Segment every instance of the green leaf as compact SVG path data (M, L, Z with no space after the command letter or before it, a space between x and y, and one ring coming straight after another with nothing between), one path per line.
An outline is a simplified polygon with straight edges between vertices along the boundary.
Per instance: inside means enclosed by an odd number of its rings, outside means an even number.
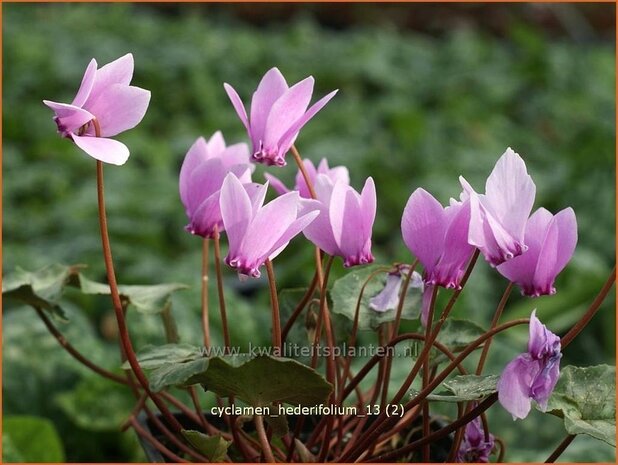
M332 389L332 385L314 370L293 360L266 356L259 356L243 363L241 358L235 357L218 357L210 359L210 365L205 373L194 378L202 384L205 390L210 390L223 397L233 396L246 402L255 407L264 407L277 402L294 405L311 406L322 404L326 401Z
M189 344L182 343L180 344L167 344L160 346L146 346L137 354L137 358L141 367L146 370L155 369L167 364L174 363L182 363L194 360L202 356L200 348ZM130 364L126 361L123 365L123 369L130 369Z
M185 386L198 383L191 380L191 378L206 371L209 363L209 359L203 356L199 348L188 344L168 344L161 346L148 346L137 355L138 361L141 367L146 370L152 370L149 375L150 389L157 392L169 386ZM129 362L124 362L123 369L130 369Z
M462 350L479 337L485 333L483 329L475 323L469 320L463 319L449 318L444 323L436 340L446 346L451 352L455 353ZM444 354L436 349L432 349L430 359L432 364L438 364L449 360Z
M3 421L3 446L9 443L9 450L3 450L3 461L11 460L11 458L20 458L25 462L65 462L65 456L62 443L59 435L54 425L50 420L43 418L31 416L23 416L6 416Z
M83 380L71 391L58 394L55 398L55 402L61 409L77 426L90 431L117 431L119 427L133 408L135 401L130 391L127 387L96 376L91 376Z
M480 400L498 391L496 387L499 375L486 375L482 376L472 375L460 375L442 383L442 386L447 390L428 396L429 400L450 402L473 401Z
M563 368L559 379L548 403L547 412L563 418L566 431L570 434L585 434L615 446L616 426L615 418L616 412L616 372L614 366L599 365L588 367L580 367L568 366Z
M208 436L200 432L192 430L182 430L182 434L193 447L202 454L207 457L210 461L215 463L224 461L228 449L232 441L228 441L219 435L213 436Z
M354 321L358 298L363 285L372 273L378 270L388 268L382 265L370 265L355 270L335 281L330 293L333 304L333 312L344 316ZM369 301L384 288L387 271L377 274L366 286L362 297L359 311L358 326L360 330L375 330L383 323L394 321L396 317L396 309L388 310L384 312L377 312L369 307ZM420 314L422 291L416 287L409 286L401 316L402 320L417 320Z
M164 283L166 284L148 285L119 285L118 289L122 299L129 305L132 305L138 312L146 314L157 314L163 312L170 301L171 294L176 291L188 288L188 286L178 283ZM84 294L109 295L110 291L109 285L92 281L80 274L79 277L79 283L81 290Z
M66 314L58 303L62 295L63 288L72 276L77 274L78 266L67 266L56 264L44 267L34 272L30 272L18 267L12 272L3 277L2 288L3 297L46 310L59 320L67 321Z

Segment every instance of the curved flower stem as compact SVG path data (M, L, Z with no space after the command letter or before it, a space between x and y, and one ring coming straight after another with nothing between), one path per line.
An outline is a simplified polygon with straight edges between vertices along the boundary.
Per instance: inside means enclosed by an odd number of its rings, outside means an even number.
M304 179L311 196L311 198L316 199L317 197L312 181L310 179L308 174L306 170L300 154L294 145L292 145L291 150L296 163Z
M272 450L267 437L265 429L262 415L258 415L254 415L254 420L258 437L265 457L268 463L275 463L275 461Z
M465 273L461 281L461 285L460 289L455 290L451 298L442 312L440 319L436 322L434 329L429 340L427 340L420 354L411 371L397 393L395 395L391 402L395 404L399 402L407 392L423 364L428 355L433 342L437 337L442 326L447 318L470 275L480 252L476 250L471 258ZM383 411L358 441L364 443L371 438L375 440L381 432L385 430L384 424L389 419ZM357 457L362 451L358 448L350 453ZM349 458L345 457L342 460Z
M73 347L57 329L50 320L40 308L34 307L36 312L43 322L48 330L57 341L72 357L91 370L101 376L117 383L128 385L129 384L126 378L115 374L100 367L88 359Z
M282 342L286 342L285 341L294 323L302 312L311 298L316 288L317 284L317 272L316 272L309 287L299 303L294 310L292 314L284 326L282 330Z
M496 327L498 323L507 302L513 287L513 283L509 282L495 311L490 327L492 329ZM481 375L483 370L484 365L488 354L492 338L491 338L486 341L483 347L479 360L476 371L476 375Z
M497 444L499 448L499 451L498 456L496 462L498 463L502 463L504 462L504 458L506 451L506 447L502 439L498 438L494 438L495 444Z
M425 335L425 341L429 341L431 335L431 331L435 304L439 288L435 285L432 291L431 298L429 305L429 310L427 319L427 323ZM429 402L426 401L422 403L423 435L426 436L430 434ZM428 350L423 364L422 385L423 389L426 388L429 382L430 374L429 352ZM423 455L423 462L430 462L430 443L423 445L422 457Z
M129 421L131 425L138 434L145 439L151 444L160 452L168 458L177 463L189 463L188 461L183 459L172 452L153 436L149 433L143 428L141 426L133 416Z
M223 284L223 277L221 267L220 237L217 225L214 229L215 268L217 277L217 285L219 301L219 306L221 318L222 328L224 339L224 345L226 349L229 349L231 345L229 332Z
M576 435L570 434L565 437L565 438L556 448L552 453L545 461L545 463L551 463L555 462L571 443L575 439Z
M569 330L566 335L561 338L561 345L563 348L567 345L581 332L594 316L612 287L616 279L616 267L614 266L607 280L595 299L582 318Z
M272 343L276 356L282 356L281 349L282 351L282 337L280 319L280 315L276 284L273 266L271 261L268 258L265 262L268 276L272 310Z
M110 243L108 233L104 194L103 167L103 163L97 160L97 191L100 227L103 253L112 300L122 345L129 364L139 383L161 412L168 422L176 431L180 431L182 428L180 424L160 399L150 391L148 380L141 369L135 353L133 349L125 319L122 305L117 285L114 268ZM95 127L99 127L97 122Z
M209 264L209 238L204 238L202 242L202 262L201 285L201 303L202 319L203 339L205 348L210 348L211 344L209 321L209 305L208 298L209 276L208 270Z
M368 461L370 462L384 462L393 461L426 443L430 443L438 440L470 422L491 407L498 399L497 393L494 393L481 402L478 406L473 409L451 424L431 434L403 447L386 454L380 455ZM562 351L571 343L574 338L590 321L611 289L615 280L615 266L601 290L600 290L595 299L580 321L576 323L561 341ZM585 324L581 323L585 320Z

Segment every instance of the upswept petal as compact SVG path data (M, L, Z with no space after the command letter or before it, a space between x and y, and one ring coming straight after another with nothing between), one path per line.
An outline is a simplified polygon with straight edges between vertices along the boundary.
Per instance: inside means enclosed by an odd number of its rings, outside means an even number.
M418 188L411 195L404 210L402 218L402 233L405 244L422 263L426 271L430 272L437 262L443 251L445 234L447 225L443 208L439 202L430 194L422 188Z
M43 100L43 103L55 112L56 116L60 119L60 123L64 128L66 132L75 132L82 126L92 120L95 117L89 112L79 107L73 105L55 102L47 100Z
M318 174L315 179L314 188L316 192L317 199L322 203L326 205L330 204L332 193L335 183L326 175Z
M361 200L360 195L349 186L344 185L343 183L337 182L334 186L330 201L329 210L329 216L334 238L338 246L344 257L353 256L357 255L362 251L367 238L364 233L363 222L363 213L361 209Z
M530 359L528 354L522 354L518 356L507 365L501 375L497 385L499 403L512 415L514 419L522 419L527 416L531 408L530 387L535 377L540 371L539 361Z
M222 221L220 207L220 191L218 190L201 202L191 217L190 223L186 228L191 234L195 234L204 237L213 237L215 225L217 227L219 232L221 232L225 229Z
M185 206L190 217L203 201L221 188L223 180L228 172L223 165L220 159L213 158L200 163L191 173L187 183L186 202Z
M251 138L255 148L259 146L259 138L265 133L267 121L272 108L275 103L288 89L287 82L277 67L273 67L264 75L252 97L250 114L251 134Z
M257 262L261 259L268 256L274 249L274 247L277 242L296 219L297 215L299 197L297 192L292 192L278 197L258 210L248 228L242 246L242 255L246 260L250 264Z
M384 288L370 299L369 303L369 307L375 311L382 313L392 309L395 309L399 301L399 295L402 284L402 276L398 273L388 273L386 277L386 282Z
M189 200L187 195L189 187L189 182L191 175L196 168L198 166L207 159L207 144L204 137L199 137L193 144L188 151L183 161L179 176L179 184L180 196L183 203L187 207Z
M134 65L133 54L129 53L107 64L97 70L90 94L84 105L86 107L97 99L102 91L113 85L117 84L127 86L130 84L133 75Z
M252 215L254 218L259 209L263 206L268 187L268 182L264 184L252 183L243 184L250 198L252 207Z
M445 214L449 219L448 224L444 238L444 246L442 254L439 261L439 265L441 277L439 284L443 285L448 288L460 288L460 281L465 271L465 267L474 252L474 247L468 244L468 229L470 221L470 206L468 201L461 203L452 205L446 208Z
M553 217L546 230L540 250L537 259L536 267L532 273L531 279L535 295L544 294L554 294L555 292L553 285L556 275L554 271L556 267L558 250L559 234L558 225Z
M127 160L130 154L128 148L121 142L111 139L101 137L79 136L73 134L72 138L76 145L92 157L103 162L118 165L123 165Z
M319 216L302 231L305 237L329 255L342 255L333 235L332 228L329 217L328 206L320 202L319 202L316 208L319 208ZM300 212L305 213L304 209Z
M280 179L268 173L264 173L265 178L270 184L276 192L280 195L290 192L290 191Z
M237 256L242 245L242 242L252 217L252 207L250 198L245 188L234 174L230 173L225 178L221 189L220 198L220 208L223 221L227 234L229 246L228 256L233 257Z
M536 308L530 316L529 331L528 352L536 359L541 359L546 348L547 340L547 330L544 324L543 325L536 315Z
M371 236L373 225L375 220L377 204L377 199L375 185L372 177L368 177L361 192L360 201L360 211L362 218L362 235L365 240Z
M100 91L95 99L90 99L85 108L95 115L100 125L102 137L111 137L134 127L143 119L149 104L151 92L138 87L116 84L108 87Z
M263 145L267 148L280 147L279 141L285 133L295 121L299 120L306 110L311 98L313 90L314 81L313 77L309 76L293 86L280 96L272 106L266 120L266 124L263 132L264 136ZM256 134L262 134L262 132L256 130ZM253 119L252 121L252 130L253 128Z
M268 258L272 260L283 250L290 240L304 230L308 226L318 217L320 213L317 209L297 218L287 229L281 237L277 240L268 253Z
M518 241L523 241L525 226L533 205L536 191L536 187L531 177L527 172L525 163L521 157L509 147L496 164L486 182L486 201L489 205L492 212L507 231Z
M235 89L230 85L224 82L224 88L229 98L241 121L250 135L251 135L251 131L246 111L243 103Z
M570 207L559 212L553 217L557 225L559 234L558 240L557 255L555 266L553 271L555 275L559 274L565 267L572 257L576 247L578 238L576 214Z
M214 152L209 147L209 153L221 158L225 166L230 166L238 164L246 164L249 168L249 173L254 172L255 166L250 161L250 154L248 146L244 143L238 143L229 146L218 152ZM250 183L250 180L246 181Z
M219 129L210 138L207 143L207 152L209 157L217 156L223 152L226 148L225 140L222 133Z
M532 280L535 269L537 265L541 244L546 234L547 227L552 219L551 213L543 208L539 208L531 216L526 223L525 242L528 247L526 252L503 263L497 266L497 270L505 277L511 281L521 286L532 285Z
M89 96L91 92L94 83L95 77L97 70L97 61L93 58L90 62L85 72L81 82L80 87L77 93L72 102L72 106L73 105L80 107L85 103Z
M559 354L548 362L548 363L539 374L533 383L530 390L531 396L537 403L542 411L546 411L547 407L548 401L559 378L559 375L561 354Z
M322 109L336 94L339 90L335 90L328 94L313 105L297 120L290 126L287 129L281 136L278 142L278 144L281 150L286 151L293 143L300 129Z

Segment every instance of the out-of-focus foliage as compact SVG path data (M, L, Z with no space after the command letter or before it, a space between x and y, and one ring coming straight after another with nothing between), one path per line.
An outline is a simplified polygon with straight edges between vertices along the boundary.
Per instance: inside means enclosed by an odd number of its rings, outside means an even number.
M574 259L557 282L558 295L532 300L513 295L504 318L524 316L537 306L543 322L556 332L564 331L580 316L611 269L615 252L614 41L548 36L543 30L513 20L501 38L479 28L457 27L436 37L401 30L388 23L335 30L324 28L303 12L290 21L258 27L240 22L218 9L187 4L166 15L151 7L126 5L7 5L3 6L3 144L4 272L19 266L30 271L56 262L87 264L87 276L105 281L96 218L95 162L58 135L43 100L71 101L90 57L103 64L131 51L136 59L135 84L153 91L150 109L139 127L119 136L132 150L126 166L105 168L110 233L121 284L187 283L192 288L172 298L181 342L200 344L199 309L200 240L183 231L186 220L178 195L177 177L182 158L196 137L221 129L230 144L247 138L223 90L222 82L230 82L246 101L266 69L277 65L292 83L310 74L316 77L316 97L338 87L341 92L302 132L297 144L303 156L349 166L354 187L360 187L367 175L375 177L379 206L373 240L377 263L410 260L399 232L400 215L411 191L421 185L444 202L461 191L456 177L462 173L478 189L505 148L510 145L523 156L537 185L537 207L542 205L554 212L570 205L577 211L580 241ZM132 433L121 435L111 426L125 400L114 402L107 418L88 428L88 422L71 414L91 401L81 388L92 376L58 348L31 308L6 308L4 315L4 413L50 417L59 431L69 461L143 460ZM63 306L71 321L59 326L71 342L108 369L117 370L120 364L109 299L69 293ZM268 344L270 319L265 280L241 283L226 269L227 297L233 343ZM489 420L508 445L507 460L542 460L560 441L565 433L560 420L534 411L526 421L514 423L498 408ZM590 327L565 351L565 366L613 362L615 344L613 298L608 299ZM484 263L479 263L453 314L486 325L506 283ZM306 286L311 278L312 249L298 239L274 263L280 287ZM160 316L129 313L135 347L166 342ZM525 346L525 329L497 339L486 373L495 373ZM614 450L593 444L598 457L587 455L588 439L578 438L563 456L564 460L613 460ZM215 343L221 341L214 288L211 294ZM275 173L290 184L295 172L292 163ZM344 272L339 263L333 269L333 280ZM262 181L263 168L259 166L254 179ZM105 380L95 391L105 393ZM393 365L395 376L405 367ZM614 16L613 6L606 5L608 15Z

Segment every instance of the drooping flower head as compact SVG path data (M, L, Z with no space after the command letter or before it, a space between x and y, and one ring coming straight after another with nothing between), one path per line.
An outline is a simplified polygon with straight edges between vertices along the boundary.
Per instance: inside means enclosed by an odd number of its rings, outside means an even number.
M531 401L534 400L542 410L546 409L548 400L559 378L559 367L561 356L561 349L560 338L545 327L536 316L536 309L530 317L528 352L519 355L506 366L498 382L497 388L500 402L505 409L511 413L514 419L518 418L522 419L527 416L531 408Z
M336 94L336 90L328 94L308 109L313 91L314 78L310 76L290 87L281 73L277 68L272 68L265 74L253 95L251 103L250 116L248 116L243 103L238 94L233 87L225 82L224 87L239 117L247 130L253 146L253 160L269 165L286 166L285 156L294 142L301 128Z
M410 265L400 265L388 272L384 288L377 294L370 299L369 303L369 307L374 310L382 313L391 310L396 309L399 304L402 284L410 270ZM409 286L411 288L420 290L422 293L424 285L420 274L414 271L410 279Z
M42 102L55 112L54 120L61 136L71 139L81 149L93 158L107 163L123 165L129 157L129 150L123 143L109 138L136 126L144 116L150 100L150 92L141 88L129 85L132 78L134 66L132 54L128 54L98 69L96 60L92 59L85 72L79 89L71 104L61 103L46 100Z
M508 148L496 164L486 183L486 194L478 194L463 177L459 177L464 191L461 199L469 198L471 210L469 233L469 244L479 248L485 258L493 267L522 254L528 249L524 241L524 234L526 222L534 202L536 186L527 172L525 163L517 153Z
M457 453L456 460L459 463L488 463L490 455L494 447L495 440L494 435L490 433L486 441L485 435L480 417L477 417L467 424L465 429L464 436Z
M304 158L303 163L311 183L314 185L318 174L326 175L334 183L340 181L349 186L350 180L349 173L347 167L340 166L329 168L328 161L324 157L319 164L317 169L311 160ZM293 190L298 191L303 198L311 198L310 191L306 184L305 179L300 169L296 176ZM264 177L269 181L271 186L281 195L290 191L278 178L266 172Z
M360 194L341 180L334 182L327 175L317 174L315 188L317 199L316 203L321 215L302 232L306 237L317 246L330 255L343 257L345 267L370 263L374 260L371 250L371 239L373 224L375 219L377 202L374 182L371 176L367 179Z
M251 172L254 167L250 162L249 148L243 143L236 144L226 147L225 141L221 132L217 131L207 142L202 136L196 140L187 153L184 160L180 171L179 184L180 196L190 222L185 229L192 234L208 238L214 237L215 228L220 232L224 230L219 203L220 190L226 175L230 172L234 173L244 185L251 182Z
M522 294L529 296L551 295L556 292L554 285L556 277L564 268L573 255L577 241L577 224L575 214L572 208L568 208L561 211L554 216L544 208L540 208L528 219L525 232L525 242L529 249L523 254L498 266L497 270L504 276L521 287Z
M239 274L254 277L260 277L259 269L267 259L273 260L287 245L292 238L298 234L320 214L315 209L315 201L301 199L297 192L287 193L264 205L264 201L268 184L244 186L234 173L229 173L224 180L220 195L220 209L229 244L229 250L225 260L228 265L236 269ZM253 192L246 192L249 186Z
M470 208L469 201L459 202L452 199L450 205L445 208L429 193L421 188L417 188L410 197L403 212L401 226L404 243L418 259L424 267L423 281L430 286L440 286L448 288L459 289L468 263L475 249L468 242L468 227L470 220Z

